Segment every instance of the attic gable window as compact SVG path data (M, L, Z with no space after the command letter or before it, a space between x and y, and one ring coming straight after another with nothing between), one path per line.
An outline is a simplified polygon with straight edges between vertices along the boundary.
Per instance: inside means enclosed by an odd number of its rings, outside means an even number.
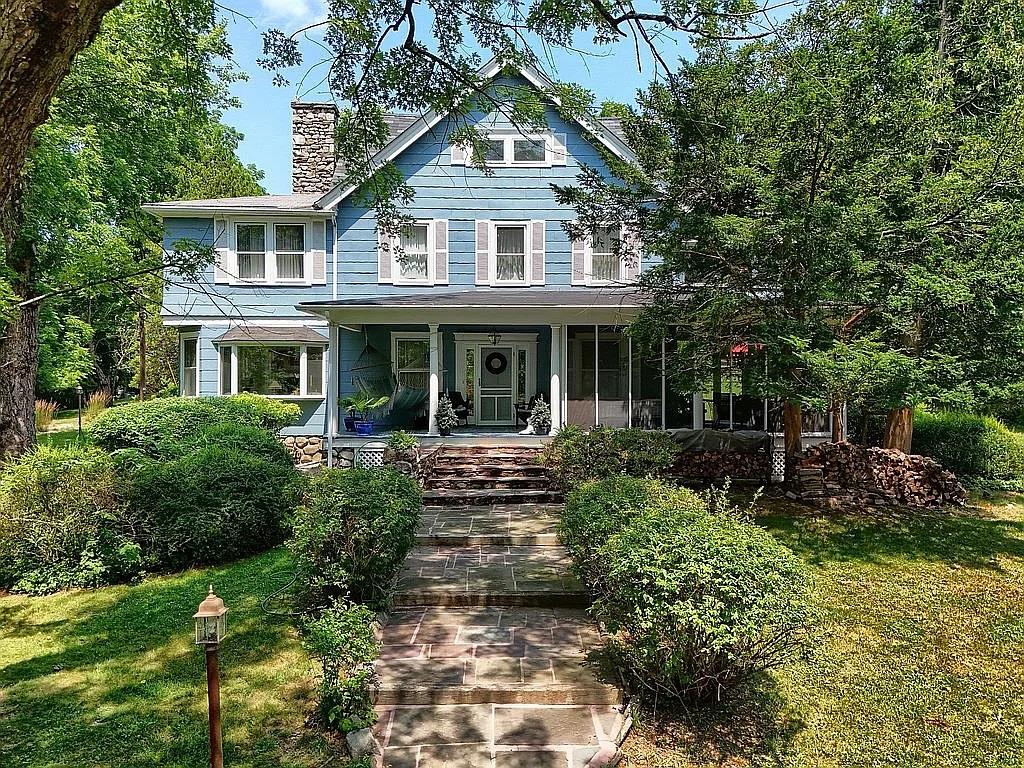
M493 133L483 140L482 158L489 167L548 167L556 163L554 159L554 140L551 134L525 136L517 133Z

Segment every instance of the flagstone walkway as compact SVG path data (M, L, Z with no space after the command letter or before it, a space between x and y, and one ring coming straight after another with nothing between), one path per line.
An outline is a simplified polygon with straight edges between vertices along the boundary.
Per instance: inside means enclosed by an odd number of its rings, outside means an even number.
M582 608L587 604L584 589L568 570L568 554L557 540L558 503L531 503L538 489L522 492L521 500L497 482L494 497L501 503L465 505L461 497L446 505L443 498L431 499L424 513L416 547L405 562L394 609L381 630L382 654L376 668L380 682L375 735L384 748L383 767L393 768L600 768L616 756L615 739L622 726L619 689L601 680L586 662L586 653L601 641L597 628ZM494 464L497 460L484 454L477 461Z

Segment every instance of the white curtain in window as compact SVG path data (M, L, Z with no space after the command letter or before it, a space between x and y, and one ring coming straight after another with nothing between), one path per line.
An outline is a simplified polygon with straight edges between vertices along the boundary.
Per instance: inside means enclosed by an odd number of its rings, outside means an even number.
M617 281L621 278L620 267L620 258L615 251L616 245L620 237L618 226L601 226L595 228L593 234L592 257L592 276L594 280L609 281Z
M520 226L508 227L498 226L496 230L496 253L495 276L497 281L525 281L525 227Z
M402 253L400 255L400 269L403 277L413 279L426 279L428 275L428 227L424 225L409 225L402 228L400 244Z
M276 225L275 230L275 246L278 278L285 280L298 280L304 278L304 254L305 250L304 237L304 226L300 224L296 225Z

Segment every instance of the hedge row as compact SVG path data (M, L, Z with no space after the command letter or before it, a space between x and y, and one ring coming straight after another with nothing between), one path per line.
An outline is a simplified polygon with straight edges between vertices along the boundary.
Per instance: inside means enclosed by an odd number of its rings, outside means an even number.
M731 513L710 510L706 502L694 493L652 480L614 477L583 485L568 496L561 531L579 573L592 593L594 614L610 632L612 654L638 694L657 692L687 699L716 699L724 692L797 653L805 643L806 628L812 621L809 578L797 557L763 530Z
M991 481L1015 487L1024 486L1024 433L1012 431L994 417L956 412L929 413L920 409L915 415L912 449L914 453L930 456L963 479L979 481Z
M596 427L588 431L572 424L561 430L544 450L544 462L548 466L551 479L564 490L570 490L588 481L616 475L627 475L635 477L657 477L663 474L675 463L679 450L670 433L658 431Z

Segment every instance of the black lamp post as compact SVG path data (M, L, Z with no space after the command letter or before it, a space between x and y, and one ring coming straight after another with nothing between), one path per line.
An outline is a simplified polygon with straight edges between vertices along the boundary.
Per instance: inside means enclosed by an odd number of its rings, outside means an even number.
M194 616L195 624L195 643L204 648L207 675L209 722L210 764L211 768L223 768L223 754L220 709L220 684L218 651L219 643L226 634L226 614L228 610L222 599L215 595L211 584L208 595L200 604Z
M78 404L78 435L80 439L82 435L82 419L83 397L83 389L81 384L76 385L76 389Z

